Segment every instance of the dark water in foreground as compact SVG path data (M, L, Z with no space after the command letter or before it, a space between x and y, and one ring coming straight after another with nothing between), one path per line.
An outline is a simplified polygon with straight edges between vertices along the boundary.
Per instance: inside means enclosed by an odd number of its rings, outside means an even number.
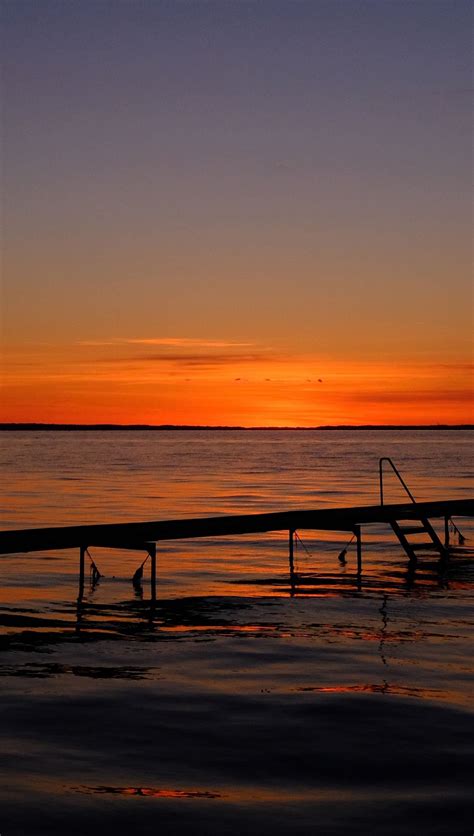
M180 834L471 834L473 822L471 796L472 737L470 639L474 569L469 549L454 556L445 574L427 557L413 574L390 531L381 526L364 530L364 574L357 586L353 546L344 567L336 559L347 538L335 533L304 533L296 555L301 581L293 595L287 579L287 541L283 534L164 544L159 549L158 603L150 613L148 581L135 590L129 579L143 558L138 554L94 550L93 556L104 576L77 607L77 555L69 552L1 557L0 625L1 743L0 831L4 836L95 833ZM2 433L4 485L2 528L350 505L377 502L377 459L391 454L419 500L469 496L471 432L264 432L256 433ZM457 520L471 550L474 540L472 522ZM403 500L394 482L388 482L390 501Z

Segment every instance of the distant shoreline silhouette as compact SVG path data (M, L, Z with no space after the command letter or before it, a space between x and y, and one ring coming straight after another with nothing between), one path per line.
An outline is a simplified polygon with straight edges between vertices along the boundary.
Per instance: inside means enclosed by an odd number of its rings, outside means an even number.
M319 431L349 430L353 431L366 430L470 430L474 429L474 424L460 424L398 425L394 424L386 425L369 424L363 425L324 425L308 427L268 426L249 427L238 425L190 425L168 424L153 425L145 424L118 424L102 423L92 424L42 423L30 422L32 423L0 423L0 431L197 431L244 431L248 432L263 431L292 431L305 432L318 430Z

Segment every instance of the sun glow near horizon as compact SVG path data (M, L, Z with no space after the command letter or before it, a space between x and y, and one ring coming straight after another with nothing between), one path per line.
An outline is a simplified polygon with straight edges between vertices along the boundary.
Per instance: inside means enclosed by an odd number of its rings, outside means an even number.
M329 424L397 424L470 423L472 419L470 364L459 360L444 363L437 361L346 359L291 352L245 340L239 341L182 337L81 339L70 345L37 345L12 347L5 355L1 420L5 422L78 423L122 423L269 426L309 426Z

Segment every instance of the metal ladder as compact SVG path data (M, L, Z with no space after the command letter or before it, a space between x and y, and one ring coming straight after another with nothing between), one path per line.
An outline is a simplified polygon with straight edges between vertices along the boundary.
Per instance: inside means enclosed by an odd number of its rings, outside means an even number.
M434 552L443 560L449 556L448 547L444 545L428 518L417 515L416 510L416 501L392 459L388 457L381 457L379 461L380 503L384 505L383 478L383 462L388 462L415 507L413 514L409 513L402 518L390 522L391 527L410 560L416 562L420 552L427 553ZM410 540L409 535L416 535L425 534L428 539L422 541Z

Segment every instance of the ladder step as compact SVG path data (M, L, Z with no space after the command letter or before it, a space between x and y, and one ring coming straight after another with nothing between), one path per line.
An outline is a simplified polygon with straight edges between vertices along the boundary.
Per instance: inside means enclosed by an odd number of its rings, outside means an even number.
M432 541L428 542L422 543L410 543L411 548L416 551L417 550L431 550L438 551L437 545Z
M427 530L425 526L411 526L403 527L399 526L400 530L403 534L425 533Z

